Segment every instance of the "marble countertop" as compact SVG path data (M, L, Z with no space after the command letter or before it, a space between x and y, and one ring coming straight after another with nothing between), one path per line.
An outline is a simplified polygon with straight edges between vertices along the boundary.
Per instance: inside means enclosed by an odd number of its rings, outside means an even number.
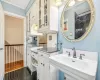
M59 51L55 48L51 47L46 48L48 47L42 48L44 47L33 47L32 46L31 51L36 52L36 53L40 51L48 53L52 53L57 52Z
M55 48L51 47L47 47L45 48L41 48L37 50L45 52L48 53L52 53L57 52L59 51Z

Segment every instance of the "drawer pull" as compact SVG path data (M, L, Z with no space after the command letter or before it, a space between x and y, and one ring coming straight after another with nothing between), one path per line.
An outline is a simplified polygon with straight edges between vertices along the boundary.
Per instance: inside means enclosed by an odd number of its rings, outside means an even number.
M45 64L42 65L45 66Z
M66 77L64 77L64 80L66 80Z

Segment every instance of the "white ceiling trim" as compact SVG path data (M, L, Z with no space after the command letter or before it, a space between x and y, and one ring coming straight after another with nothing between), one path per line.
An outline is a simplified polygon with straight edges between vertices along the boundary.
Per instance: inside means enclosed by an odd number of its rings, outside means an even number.
M4 2L12 5L22 9L26 9L24 8L23 8L15 4L12 4L11 2L3 0L0 0Z

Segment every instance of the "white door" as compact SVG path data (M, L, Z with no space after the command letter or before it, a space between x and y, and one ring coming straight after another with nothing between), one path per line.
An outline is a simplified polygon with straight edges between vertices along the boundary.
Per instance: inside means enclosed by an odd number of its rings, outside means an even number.
M1 3L0 4L0 79L2 75L3 77L4 75L4 14L3 9Z

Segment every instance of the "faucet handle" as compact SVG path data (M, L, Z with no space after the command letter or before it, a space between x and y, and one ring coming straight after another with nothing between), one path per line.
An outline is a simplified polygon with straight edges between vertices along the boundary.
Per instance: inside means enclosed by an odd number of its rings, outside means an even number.
M86 55L84 54L80 54L79 60L80 58L82 61L83 58L81 57Z
M75 50L75 47L73 47L72 50Z
M70 56L71 55L69 51L65 51L69 54L67 55Z

